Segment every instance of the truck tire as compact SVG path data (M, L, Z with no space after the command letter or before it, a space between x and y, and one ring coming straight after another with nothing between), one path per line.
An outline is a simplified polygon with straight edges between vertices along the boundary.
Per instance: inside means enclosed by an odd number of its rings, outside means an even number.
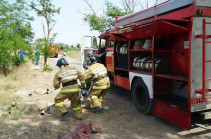
M153 109L153 99L150 99L149 92L147 87L144 82L141 78L137 78L133 84L132 89L132 95L133 101L136 107L141 113L146 114L151 114Z

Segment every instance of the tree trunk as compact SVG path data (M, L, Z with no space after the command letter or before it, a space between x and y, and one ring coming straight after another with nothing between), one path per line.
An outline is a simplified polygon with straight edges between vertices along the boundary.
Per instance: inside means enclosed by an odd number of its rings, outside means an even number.
M7 76L8 70L5 65L4 67L3 65L2 70L4 75Z
M44 67L47 66L47 58L48 57L44 56Z

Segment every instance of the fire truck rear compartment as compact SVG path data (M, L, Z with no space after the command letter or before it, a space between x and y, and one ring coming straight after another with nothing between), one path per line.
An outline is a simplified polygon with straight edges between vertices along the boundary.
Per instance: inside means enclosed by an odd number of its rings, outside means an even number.
M171 103L173 105L180 107L184 109L188 109L188 83L183 81L173 80L170 79L156 78L155 88L155 92L154 99L166 102L167 103Z

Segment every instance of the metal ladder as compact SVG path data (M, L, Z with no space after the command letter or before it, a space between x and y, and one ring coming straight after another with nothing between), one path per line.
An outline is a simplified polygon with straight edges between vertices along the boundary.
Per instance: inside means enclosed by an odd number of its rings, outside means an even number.
M207 81L211 81L211 78L206 78L206 63L211 62L211 60L206 60L206 44L211 43L211 41L207 41L206 39L211 38L211 35L206 35L206 25L209 24L211 25L211 22L206 22L205 18L204 20L203 18L203 34L201 35L196 35L196 38L202 38L203 40L202 57L202 65L203 63L202 68L202 90L197 91L195 92L203 95L203 99L210 99L211 97L206 97L206 93L209 92L211 92L211 89L207 89L206 87L206 83Z

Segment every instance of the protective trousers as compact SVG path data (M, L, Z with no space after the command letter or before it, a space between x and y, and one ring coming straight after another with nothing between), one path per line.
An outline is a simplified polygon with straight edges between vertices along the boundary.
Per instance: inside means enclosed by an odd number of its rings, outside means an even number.
M102 108L103 103L103 99L106 93L108 92L109 88L106 89L96 89L92 90L91 104L90 107L92 108L100 106L98 107Z
M60 115L66 112L67 112L67 110L64 104L64 100L68 98L70 101L71 99L71 106L73 110L74 114L75 117L78 118L82 118L82 114L81 105L79 97L79 92L71 93L61 93L61 92L57 94L57 97L56 95L54 102L55 100L55 104L58 114Z

